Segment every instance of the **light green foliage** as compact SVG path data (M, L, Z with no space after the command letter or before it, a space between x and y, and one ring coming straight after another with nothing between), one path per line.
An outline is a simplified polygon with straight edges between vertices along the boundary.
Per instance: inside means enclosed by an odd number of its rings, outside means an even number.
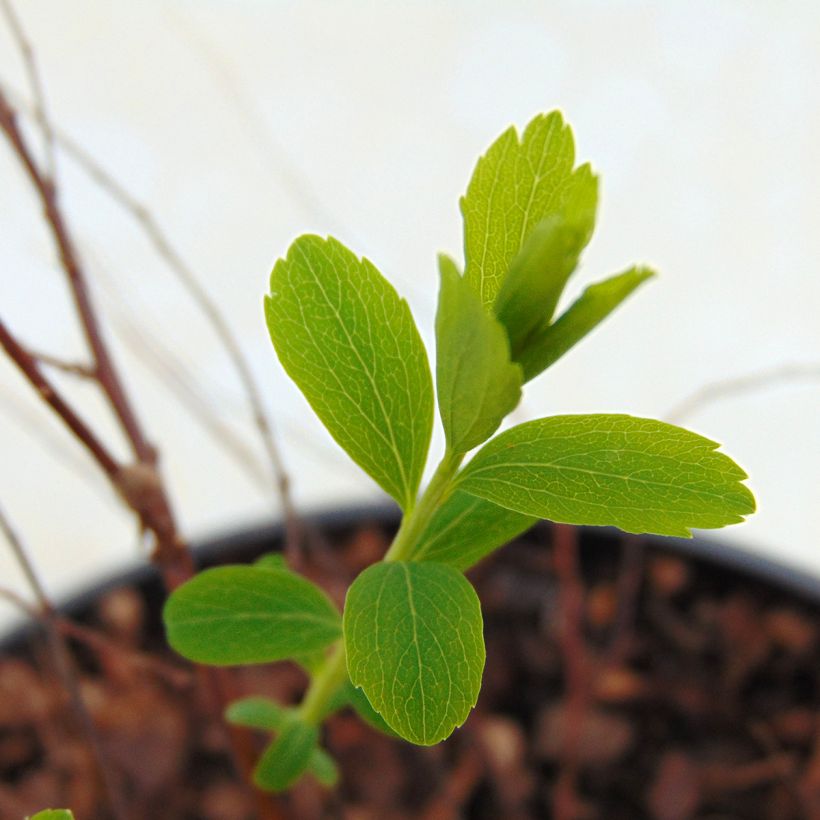
M74 820L74 815L70 810L62 809L47 809L37 813L28 820Z
M271 744L268 748L265 767L259 766L256 777L260 786L275 791L286 787L276 785L282 778L286 780L292 777L291 784L304 771L310 772L322 785L333 785L339 776L334 760L317 745L318 735L311 732L288 732L285 744L276 749L276 743ZM261 697L249 697L233 702L225 712L226 720L234 725L266 731L279 735L284 733L289 724L301 722L297 710L293 708L284 707L267 698ZM276 761L277 757L283 754L287 755L291 746L295 745L301 755L302 745L309 738L313 738L314 745L302 770L283 774L283 763ZM262 784L263 779L267 785Z
M235 701L226 709L225 716L226 720L235 725L274 732L281 731L285 724L294 717L295 710L281 705L265 697L253 696Z
M275 740L267 747L253 772L254 783L262 789L275 792L285 790L295 783L308 769L314 751L317 747L319 731L317 727L295 720L285 723Z
M349 588L342 618L322 591L290 570L280 555L266 555L254 566L207 570L175 591L165 609L170 644L191 659L216 665L292 660L301 665L310 680L301 705L291 708L257 696L233 703L225 715L231 722L273 735L254 773L255 783L268 790L285 790L306 772L328 786L339 778L335 763L318 744L320 723L348 705L377 730L423 745L438 743L464 722L477 700L485 658L480 605L464 571L542 518L572 524L616 526L627 531L689 536L691 528L713 528L739 522L756 508L742 470L709 439L661 422L621 415L558 416L531 421L495 435L503 420L520 401L522 383L541 373L589 333L653 273L638 266L589 287L556 319L559 303L595 226L599 182L587 163L576 168L573 135L558 112L536 117L521 133L508 128L479 160L461 205L464 218L465 273L450 257L440 255L440 294L436 319L437 397L447 448L426 489L418 493L431 436L434 396L427 356L407 305L373 265L334 240L308 235L298 238L273 269L264 312L279 360L335 439L404 509L401 526L383 561L365 569ZM483 448L462 468L467 452L483 444Z
M285 558L281 553L266 553L258 558L254 563L254 567L265 569L272 571L290 571Z
M597 187L588 165L573 171L575 152L572 133L558 111L532 119L520 139L514 126L504 132L478 162L461 205L464 220L465 278L479 295L488 309L492 306L513 261L538 223L550 216L571 211L574 215L582 212L584 203L597 198ZM592 219L587 226L587 239L593 228L595 202L592 200Z
M528 381L541 373L562 356L601 322L628 296L643 283L655 275L653 271L645 267L633 267L626 271L586 288L582 294L554 323L545 326L530 337L518 360L524 369L524 379Z
M355 686L348 679L345 689L345 695L348 703L365 723L375 730L392 737L399 737L375 710L361 689Z
M691 537L690 528L716 528L740 522L755 509L753 494L740 482L748 476L729 457L717 451L719 445L699 435L663 422L624 415L569 415L540 419L519 425L497 436L477 454L460 475L458 485L462 490L524 514L533 515L564 523L614 526L629 532Z
M332 603L320 589L305 579L293 573L246 566L226 566L203 571L174 591L167 602L163 614L169 642L176 651L194 661L216 665L261 663L285 659L324 648L340 636L341 618Z
M494 312L507 332L514 360L520 361L522 353L527 349L530 336L550 321L568 279L577 266L584 235L582 227L567 221L562 215L555 215L544 220L537 225L514 260L494 302Z
M339 773L338 768L333 758L326 752L322 748L317 746L312 752L308 768L309 773L322 785L328 787L332 787L337 784L339 777Z
M273 268L265 309L269 331L279 359L333 437L363 469L404 508L412 507L426 459L433 417L432 382L426 352L407 305L367 259L360 259L336 240L306 234L292 244L285 259L280 259Z
M507 543L534 525L538 518L513 511L456 489L438 509L419 538L408 558L414 561L427 561L447 564L460 570L465 571L497 548Z
M449 449L456 453L463 453L486 441L496 430L503 419L519 403L522 383L521 367L511 362L509 342L500 323L484 309L479 299L448 257L442 256L440 260L441 283L436 323L437 394L442 421Z
M438 564L393 562L376 564L365 570L349 588L344 615L344 629L348 668L351 682L362 689L374 708L398 735L418 745L432 745L448 737L455 728L463 723L477 700L485 657L480 606L473 587L456 569Z

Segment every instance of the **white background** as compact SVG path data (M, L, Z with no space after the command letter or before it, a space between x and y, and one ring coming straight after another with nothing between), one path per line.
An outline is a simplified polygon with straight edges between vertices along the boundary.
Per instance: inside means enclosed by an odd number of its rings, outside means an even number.
M18 12L37 50L53 119L151 208L228 316L264 390L303 511L380 498L376 488L327 437L274 358L262 319L261 300L272 263L301 231L332 233L373 260L407 298L429 343L436 295L435 253L460 250L459 198L477 157L510 122L523 126L534 113L560 107L576 131L579 158L591 160L604 181L599 228L568 294L633 262L649 262L663 273L528 391L518 419L556 412L622 411L660 417L703 384L774 367L820 360L820 5L815 2L436 2L297 2L207 0L17 0ZM133 329L169 349L207 396L213 412L259 454L241 391L216 338L133 223L64 156L58 176L117 354L146 425L158 445L186 533L198 537L269 517L278 510L272 491L249 478L177 404L133 350ZM0 363L0 495L55 595L141 555L135 528L80 450L36 400L7 361ZM820 498L820 386L815 379L776 384L705 407L685 422L718 441L750 472L761 511L748 522L719 534L730 542L820 573L817 511ZM0 304L5 321L33 347L80 359L82 344L37 204L4 143L0 147ZM119 453L125 451L93 390L59 378ZM7 86L26 91L19 57L4 27L0 32L0 77ZM9 557L0 550L2 585L24 589Z

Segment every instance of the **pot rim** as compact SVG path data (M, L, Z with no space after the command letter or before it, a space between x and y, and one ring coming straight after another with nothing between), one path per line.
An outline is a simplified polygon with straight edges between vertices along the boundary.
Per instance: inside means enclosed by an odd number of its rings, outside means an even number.
M652 547L674 552L741 573L755 580L765 582L793 594L807 602L820 605L820 578L802 570L716 539L698 534L691 539L645 535L638 536ZM194 561L198 568L216 562L222 554L250 550L265 541L270 542L272 551L280 550L284 527L281 519L229 528L208 537L194 540L192 546ZM363 521L386 526L398 524L400 511L396 505L380 502L317 510L302 516L307 523L322 529L347 528ZM67 596L57 604L58 611L71 614L89 608L92 603L110 590L124 586L139 586L158 579L158 570L149 563L127 569L109 572L79 592ZM8 653L37 627L30 621L12 625L5 633L0 632L0 655ZM615 528L582 526L580 530L586 533L597 533L609 538L620 538L624 534ZM534 526L549 526L552 522L542 521Z

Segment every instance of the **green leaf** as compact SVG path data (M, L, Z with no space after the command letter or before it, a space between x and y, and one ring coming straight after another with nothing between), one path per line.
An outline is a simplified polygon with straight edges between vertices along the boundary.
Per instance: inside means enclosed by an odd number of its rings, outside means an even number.
M615 526L625 531L689 537L691 528L717 528L739 522L756 508L749 488L739 483L748 476L726 455L716 451L719 445L692 432L658 421L622 415L568 415L535 420L505 431L487 444L464 469L459 478L460 489L515 511L564 523Z
M270 294L264 301L270 336L282 364L333 437L368 474L404 508L413 505L425 463L433 420L432 380L426 353L407 304L367 259L361 259L335 240L305 234L292 244L285 259L278 260L271 275Z
M362 690L354 685L348 680L345 687L345 692L348 703L361 719L372 728L390 737L399 737L375 710Z
M372 565L356 579L348 591L344 615L344 631L349 677L354 686L360 687L373 707L396 733L407 740L420 745L432 745L448 737L467 717L477 700L485 658L480 607L475 591L461 573L451 567L429 563L390 562Z
M499 547L506 544L535 524L538 518L510 510L456 489L434 515L410 554L407 560L442 563L465 571Z
M480 300L460 274L451 258L441 255L439 259L441 275L441 284L436 322L437 360L437 388L439 407L449 450L455 453L464 453L487 440L496 430L505 417L520 401L522 377L521 368L511 362L509 344L502 325L484 309Z
M537 225L527 239L522 249L513 262L496 298L493 310L508 334L514 360L521 361L522 352L526 351L531 335L551 320L561 294L571 274L575 270L584 243L585 227L554 214Z
M626 271L586 288L582 294L555 322L545 327L529 338L526 347L518 360L524 369L525 380L530 380L554 363L601 322L642 283L655 275L654 271L644 267L633 267Z
M291 786L308 770L316 750L319 732L316 726L293 720L286 724L276 738L265 750L253 772L253 781L261 789L277 792L286 790Z
M270 662L320 650L336 640L341 634L339 613L324 592L303 577L289 572L275 572L250 566L226 566L203 571L174 591L166 603L163 614L169 643L179 653L196 662L218 665L232 665Z
M30 818L30 820L74 820L74 815L70 810L62 809L47 809L39 812Z
M332 787L337 784L339 777L339 773L338 768L333 758L324 750L318 746L314 748L308 763L308 770L322 786Z
M234 725L274 732L281 731L287 722L292 719L295 713L294 709L283 706L268 698L260 696L251 696L232 702L225 711L225 719Z
M549 216L567 211L578 212L581 204L590 197L590 180L594 178L586 165L573 173L575 151L572 133L558 111L535 118L529 123L520 140L514 126L503 133L478 162L461 205L463 215L466 265L465 276L488 310L492 306L511 264L535 226Z
M272 571L280 571L291 572L290 568L287 563L285 557L280 553L268 553L261 556L254 562L253 566L262 569L266 569Z
M268 698L257 696L252 696L234 702L228 707L225 714L226 720L234 725L266 731L278 734L283 732L289 723L300 721L298 711L290 707L285 707ZM306 768L322 785L333 786L338 781L338 770L333 759L317 745L310 754Z

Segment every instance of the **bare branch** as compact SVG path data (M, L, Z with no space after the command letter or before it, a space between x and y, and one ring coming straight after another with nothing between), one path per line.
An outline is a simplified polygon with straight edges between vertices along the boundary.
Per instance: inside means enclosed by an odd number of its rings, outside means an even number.
M0 527L38 602L38 607L31 607L15 594L3 590L3 596L21 606L41 624L45 633L50 656L54 669L67 693L75 721L81 729L93 758L113 816L118 820L127 820L128 814L122 797L117 788L116 779L104 754L94 725L83 699L78 679L72 666L65 640L57 627L58 616L35 570L26 547L0 506Z
M269 461L274 482L278 490L287 528L288 549L292 552L301 539L301 528L290 493L290 480L276 442L272 423L265 409L261 394L249 364L228 321L191 267L156 220L149 209L132 194L92 156L63 132L57 132L57 138L61 147L88 175L99 187L116 201L135 221L148 238L169 269L186 290L210 324L228 355L245 393L253 422L257 429Z
M137 419L111 358L93 305L83 269L58 202L57 192L53 183L40 172L27 143L18 125L16 112L10 105L2 89L0 89L0 128L6 135L39 198L63 268L66 274L86 339L93 356L98 379L139 461L149 463L155 461L155 452L147 440Z
M22 57L34 101L33 109L35 118L42 132L45 149L45 177L54 182L56 175L56 166L54 144L54 132L47 112L44 89L34 51L16 14L10 0L0 0L0 7L6 19L9 29Z
M0 343L10 358L41 397L57 414L76 437L88 451L109 479L116 485L121 467L90 427L74 410L42 372L35 358L24 348L0 318Z
M35 359L43 364L69 374L83 378L97 380L97 374L94 368L89 365L67 361L59 357L43 352L32 350L29 347L29 351Z
M788 384L812 381L820 381L820 362L807 364L786 364L737 377L718 380L703 386L673 407L664 417L671 422L678 423L706 407L720 401L780 384Z

